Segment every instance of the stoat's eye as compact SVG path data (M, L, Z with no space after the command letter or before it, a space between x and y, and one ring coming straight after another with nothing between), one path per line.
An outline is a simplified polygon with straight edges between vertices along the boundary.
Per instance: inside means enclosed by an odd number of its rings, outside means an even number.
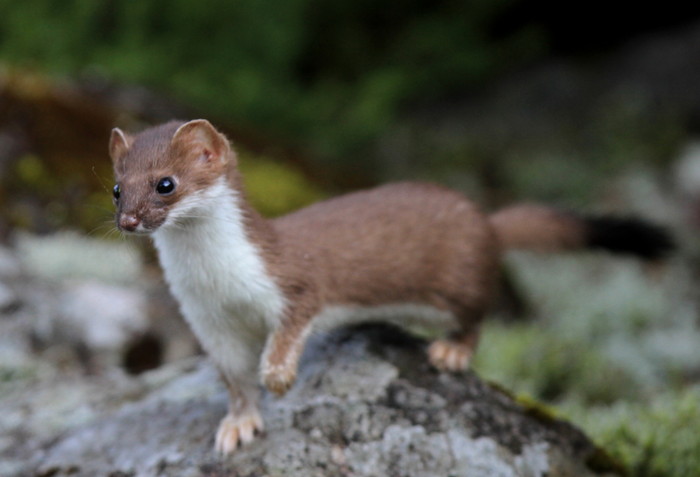
M159 180L156 186L156 192L161 195L168 195L172 193L175 189L176 184L174 180L170 177L166 177Z
M115 184L113 188L113 196L115 200L118 200L120 197L120 192L121 194L120 187L118 184Z

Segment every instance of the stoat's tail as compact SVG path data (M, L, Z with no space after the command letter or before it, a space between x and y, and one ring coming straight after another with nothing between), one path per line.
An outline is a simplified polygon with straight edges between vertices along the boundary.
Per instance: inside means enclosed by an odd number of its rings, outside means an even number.
M673 239L665 229L636 218L621 218L605 216L587 216L534 204L520 204L503 209L490 216L490 220L504 249L523 249L545 251L559 251L592 248L604 249L616 253L633 255L648 260L660 258L671 252L674 247Z

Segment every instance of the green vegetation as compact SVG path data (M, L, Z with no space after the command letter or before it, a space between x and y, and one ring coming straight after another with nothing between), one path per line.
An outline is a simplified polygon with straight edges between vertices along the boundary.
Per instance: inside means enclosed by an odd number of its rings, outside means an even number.
M268 158L243 153L239 154L240 158L239 166L244 178L245 185L249 200L256 210L268 217L278 216L305 206L322 199L324 195L321 189L313 184L299 171L290 166Z
M640 403L620 402L611 406L599 407L592 407L571 403L563 405L561 409L566 416L578 424L615 458L624 463L632 476L647 477L685 477L698 474L700 470L700 434L697 429L700 418L700 388L696 387L681 391L660 393L648 402Z
M308 0L230 2L226 0L212 0L196 3L186 0L146 0L135 2L76 0L28 0L20 3L0 0L0 61L64 75L103 75L160 89L214 116L275 135L311 151L314 157L351 160L353 167L363 164L365 147L391 124L406 104L438 98L453 91L482 81L542 53L544 46L536 31L526 28L498 40L489 31L490 22L510 4L509 0L461 2L414 0L321 2Z
M700 434L696 431L700 422L699 388L686 386L700 368L697 351L700 347L700 329L694 309L688 309L687 295L691 292L687 269L679 264L669 266L661 273L649 274L635 261L594 255L565 257L513 254L507 262L535 308L536 321L513 325L496 322L487 323L474 366L479 373L515 392L550 404L555 412L580 426L614 459L619 461L636 477L670 477L696 475L700 470Z
M569 339L561 336L542 325L508 326L496 323L487 325L484 331L483 347L476 357L475 367L489 378L520 394L525 393L550 402L561 400L573 396L588 404L610 403L618 399L632 399L637 397L633 378L600 351L592 347L586 341Z

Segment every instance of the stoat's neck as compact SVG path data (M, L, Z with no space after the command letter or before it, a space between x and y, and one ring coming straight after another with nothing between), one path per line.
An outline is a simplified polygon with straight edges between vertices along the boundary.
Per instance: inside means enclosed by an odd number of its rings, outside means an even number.
M162 266L173 293L182 305L183 312L190 321L199 319L198 314L231 312L256 321L262 320L270 324L279 318L282 311L284 299L270 271L269 257L274 256L275 236L271 225L248 205L243 196L237 176L230 178L221 177L209 187L181 200L171 211L165 224L153 234L154 242L159 254Z
M225 181L234 197L235 205L240 212L247 237L253 242L264 256L267 263L276 260L279 254L277 249L278 245L278 236L270 221L261 216L250 204L247 199L247 194L243 185L242 178L236 167L231 166Z

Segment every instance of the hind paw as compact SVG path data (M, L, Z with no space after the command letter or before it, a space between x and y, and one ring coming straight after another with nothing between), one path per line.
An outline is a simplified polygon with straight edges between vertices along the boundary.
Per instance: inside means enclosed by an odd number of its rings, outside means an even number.
M445 339L446 340L437 340L432 343L428 350L428 355L430 363L436 368L441 371L458 372L468 369L473 352L472 347L467 344Z

